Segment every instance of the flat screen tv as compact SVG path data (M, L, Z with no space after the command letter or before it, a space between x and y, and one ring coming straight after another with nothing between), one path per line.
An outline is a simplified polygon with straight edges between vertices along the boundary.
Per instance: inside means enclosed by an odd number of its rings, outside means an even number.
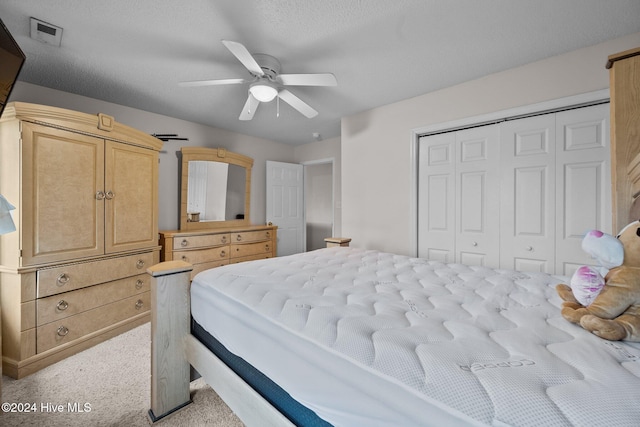
M25 61L25 56L16 42L2 21L0 19L0 116L4 109L15 82Z

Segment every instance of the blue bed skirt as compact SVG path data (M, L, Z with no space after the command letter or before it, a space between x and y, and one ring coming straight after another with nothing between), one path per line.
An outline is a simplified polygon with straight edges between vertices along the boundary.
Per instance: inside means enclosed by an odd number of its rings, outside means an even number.
M289 394L263 374L243 359L230 352L217 340L213 337L196 322L192 318L191 327L191 333L211 351L282 414L297 426L304 427L331 427L331 425L319 417L312 411L292 398Z

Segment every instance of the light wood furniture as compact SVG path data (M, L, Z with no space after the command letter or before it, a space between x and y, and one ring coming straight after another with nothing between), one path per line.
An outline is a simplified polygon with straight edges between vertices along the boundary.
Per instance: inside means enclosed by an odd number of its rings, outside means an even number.
M275 257L276 253L277 226L249 226L211 230L189 231L160 231L160 243L162 247L161 257L162 261L172 261L179 260L192 264L191 279L198 273L204 270L232 263Z
M181 185L180 210L180 230L172 231L164 231L160 233L161 261L184 261L194 266L190 274L191 280L198 272L228 264L272 257L276 257L277 226L269 225L251 225L249 220L252 158L228 151L222 148L181 147L180 181ZM205 212L193 212L193 206L198 206ZM224 182L221 187L219 181Z
M606 66L610 71L611 127L611 149L612 191L613 229L615 234L633 219L639 218L629 218L630 208L633 200L639 196L638 188L632 188L632 181L628 180L629 167L633 167L632 160L640 154L640 47L609 56Z
M351 238L334 237L330 237L324 239L327 248L339 246L340 247L348 247L351 240Z
M158 154L163 142L142 132L118 123L112 117L102 114L92 115L57 108L24 103L12 103L7 106L0 122L0 192L17 207L13 215L19 232L0 236L0 284L2 312L3 368L6 375L19 378L86 348L150 320L149 279L145 269L159 261L158 230Z

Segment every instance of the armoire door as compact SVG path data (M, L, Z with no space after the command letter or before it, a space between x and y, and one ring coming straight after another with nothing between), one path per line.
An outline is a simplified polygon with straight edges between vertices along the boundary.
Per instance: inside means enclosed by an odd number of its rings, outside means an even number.
M156 244L158 239L158 222L157 213L158 196L156 183L158 178L158 161L157 152L147 149L125 144L106 141L105 158L105 183L104 187L105 201L105 252L110 253L141 248L147 248Z
M21 245L23 266L100 255L104 253L104 203L95 196L104 188L104 143L102 139L35 124L22 122L22 145L23 167L22 171L23 195L21 206L21 217L23 233Z

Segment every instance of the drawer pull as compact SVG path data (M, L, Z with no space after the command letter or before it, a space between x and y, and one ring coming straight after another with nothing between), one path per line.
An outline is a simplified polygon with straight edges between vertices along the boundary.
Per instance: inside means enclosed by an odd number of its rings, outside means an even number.
M224 236L222 236L221 241L221 243L226 243L227 239L226 240L226 235Z
M226 253L223 249L220 253L220 257L223 258L226 256Z
M144 282L140 279L139 278L136 282L135 286L137 290L141 289L143 286Z
M236 238L236 240L239 241L237 242L242 241L242 237L239 233Z
M135 305L135 308L138 310L143 307L144 304L142 300L141 299L137 300L137 301Z
M70 278L69 274L63 273L57 277L57 283L62 286L69 282Z
M181 246L184 247L188 246L188 244L189 244L187 239L183 239L181 242Z
M68 304L65 300L61 300L57 303L56 308L59 311L63 311L67 309L68 308Z
M183 255L181 258L183 261L188 262L188 259L186 255Z
M270 251L270 248L268 244L266 245L265 246L265 251L268 252Z
M68 328L64 326L60 326L57 330L57 335L62 337L66 336L69 332L69 330Z
M136 266L138 269L142 269L144 267L145 263L145 261L141 259L140 259L136 262Z
M267 231L266 233L266 237L269 238L271 237L270 234L271 233Z

